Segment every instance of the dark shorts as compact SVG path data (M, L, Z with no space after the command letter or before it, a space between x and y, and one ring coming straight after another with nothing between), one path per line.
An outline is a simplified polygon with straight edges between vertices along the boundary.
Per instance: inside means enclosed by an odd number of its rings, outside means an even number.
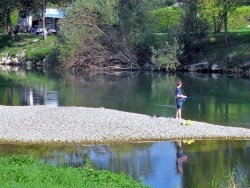
M176 99L176 101L177 109L181 109L183 104L183 102L182 98L178 98L180 99Z

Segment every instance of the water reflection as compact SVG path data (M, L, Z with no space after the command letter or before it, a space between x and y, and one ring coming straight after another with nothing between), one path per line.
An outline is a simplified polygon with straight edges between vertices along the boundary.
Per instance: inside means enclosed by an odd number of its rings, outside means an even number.
M46 146L32 145L26 146L10 145L0 144L0 152L3 154L24 154L33 155L44 163L52 165L80 167L84 166L87 159L91 161L95 169L107 169L116 172L123 172L129 175L135 180L142 180L143 184L155 187L207 187L211 187L211 181L225 177L225 171L235 169L236 173L236 178L245 175L250 179L250 141L197 141L190 143L187 141L178 141L173 142L161 142L151 143L111 145L85 146Z
M155 114L168 117L175 117L175 81L180 78L183 82L183 92L189 96L182 111L182 118L224 125L250 127L249 109L250 101L250 79L245 77L231 77L224 75L194 74L179 74L173 75L153 73L129 72L103 73L93 72L76 75L70 73L58 74L26 72L19 72L15 73L0 74L0 90L1 94L0 105L19 105L23 106L30 105L73 106L101 107L151 115ZM111 170L115 172L123 172L138 180L142 179L143 183L155 187L211 187L210 183L215 178L223 178L226 170L237 169L237 176L243 174L250 178L250 141L197 141L193 142L187 141L178 141L182 144L175 142L163 142L135 144L88 146L36 146L0 145L0 152L4 154L24 154L33 155L45 163L54 165L80 167L85 165L86 160L90 158L94 168Z
M249 77L231 77L226 75L192 74L178 74L174 75L157 73L135 72L114 72L110 73L98 72L92 72L79 74L65 73L41 73L24 71L22 72L0 74L0 91L2 95L0 99L0 105L19 105L23 106L30 105L70 106L101 107L150 115L155 114L159 116L171 117L175 117L175 101L174 97L175 83L176 79L180 79L184 82L182 90L190 97L185 102L182 112L183 118L223 125L237 126L246 127L250 127L250 115L249 117L250 100L248 96L250 95L250 81Z
M177 151L176 155L177 157L176 162L177 172L181 174L183 173L183 166L185 162L186 164L187 160L187 154L185 154L183 150L182 141L175 141L176 147L176 153Z
M19 72L10 72L0 73L0 91L2 94L0 101L0 105L19 106L26 106L41 105L54 106L58 106L58 90L51 89L57 84L54 80L51 85L51 79L46 77L45 73L33 72L28 72L23 71Z
M39 105L54 106L58 106L58 91L49 90L45 91L45 88L34 88L20 87L19 89L19 93L20 99L19 97L20 105L21 106L30 106ZM11 102L7 104L9 105L13 105L13 102Z

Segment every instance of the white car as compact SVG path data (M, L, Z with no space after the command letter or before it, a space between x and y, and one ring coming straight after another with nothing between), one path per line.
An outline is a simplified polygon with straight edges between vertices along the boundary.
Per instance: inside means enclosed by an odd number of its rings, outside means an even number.
M34 32L32 33L36 34L40 34L43 33L43 29L41 27L40 29L38 25L35 25L33 28Z

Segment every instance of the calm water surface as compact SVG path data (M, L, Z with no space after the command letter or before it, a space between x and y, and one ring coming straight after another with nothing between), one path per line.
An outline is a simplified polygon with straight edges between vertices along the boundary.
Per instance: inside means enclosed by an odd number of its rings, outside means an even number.
M249 128L250 124L249 108L250 104L250 77L234 77L223 75L193 74L186 74L168 75L164 74L131 72L115 73L98 73L94 72L76 75L68 73L59 74L30 72L21 71L16 73L0 73L0 105L21 106L36 105L101 107L150 115L156 114L161 116L170 117L175 117L175 101L174 97L175 81L180 78L183 82L182 92L189 97L185 102L182 115L184 119L189 119L217 124ZM190 144L182 142L182 147L178 147L176 142L165 142L100 146L36 146L0 145L0 149L3 154L33 154L45 163L56 165L83 166L86 159L90 159L95 167L99 169L109 169L116 172L124 172L137 180L142 179L143 184L155 187L203 187L211 187L211 182L217 178L224 177L227 170L236 169L237 177L244 175L250 178L250 141L196 141Z

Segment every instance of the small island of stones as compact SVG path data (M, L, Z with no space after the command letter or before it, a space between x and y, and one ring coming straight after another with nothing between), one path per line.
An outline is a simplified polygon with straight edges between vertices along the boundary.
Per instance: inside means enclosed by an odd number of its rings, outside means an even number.
M186 140L193 139L197 140L208 139L245 140L250 139L250 129L237 127L222 126L196 121L189 125L185 125L179 120L169 117L161 117L125 112L102 108L72 107L59 107L37 106L0 106L0 116L1 120L0 133L0 139L1 143L39 144L79 144L86 145L101 144L124 143L132 143L177 140Z

